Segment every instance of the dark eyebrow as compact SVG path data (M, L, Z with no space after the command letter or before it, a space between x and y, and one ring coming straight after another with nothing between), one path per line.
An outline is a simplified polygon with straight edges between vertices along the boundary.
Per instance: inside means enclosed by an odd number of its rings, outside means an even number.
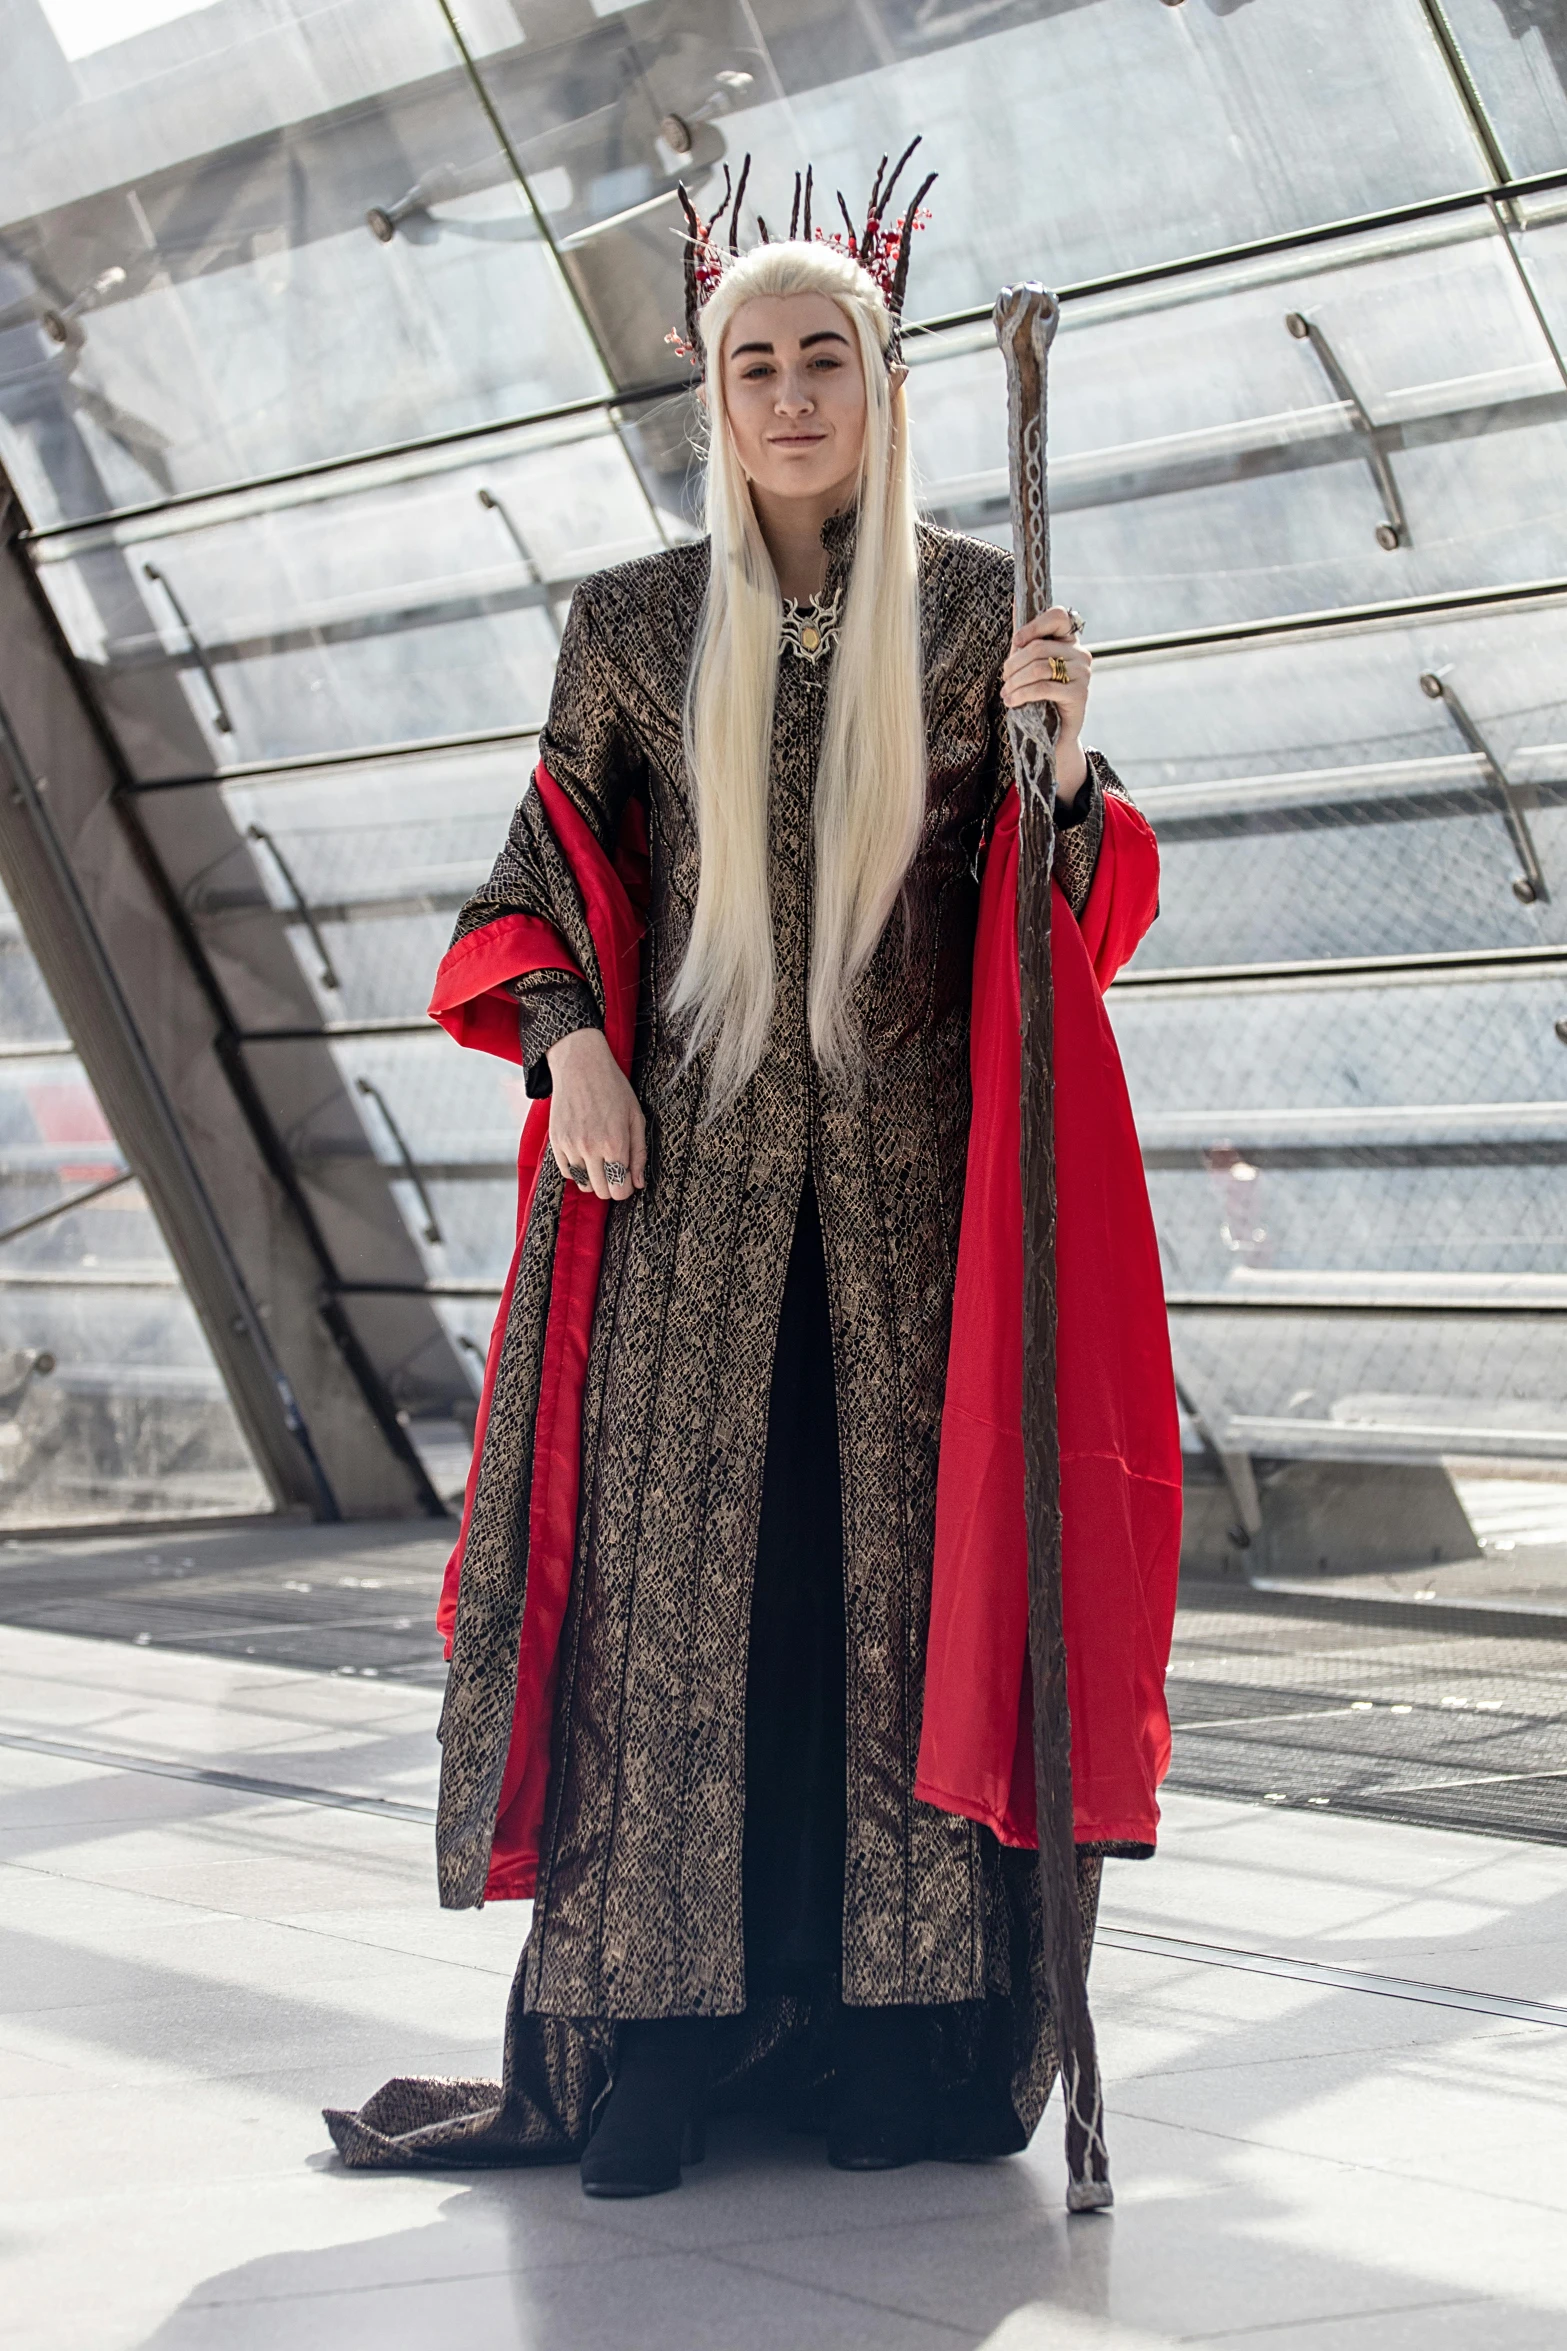
M805 350L827 341L837 341L847 346L848 338L837 330L819 330L800 339L799 348ZM729 356L734 358L747 354L774 355L774 346L769 342L756 341L730 347Z

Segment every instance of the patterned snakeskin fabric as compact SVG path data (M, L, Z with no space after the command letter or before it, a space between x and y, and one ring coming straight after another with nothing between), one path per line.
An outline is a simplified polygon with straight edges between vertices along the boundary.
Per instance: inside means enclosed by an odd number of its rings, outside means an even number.
M502 2081L405 2076L388 2081L360 2110L327 2109L324 2118L344 2164L366 2170L564 2162L578 2158L615 2069L617 2034L609 2020L570 2021L537 2014L526 2006L526 1952L517 1972L507 2013ZM1043 1965L1038 1880L1032 1853L1001 1852L992 1884L1007 1962L986 1999L932 2009L934 2156L948 2160L980 2160L1013 2154L1028 2145L1060 2071ZM716 2112L756 2110L787 2113L797 2126L824 2128L832 2091L834 2015L829 2005L779 1995L755 2003L740 2016L715 2020L709 2107ZM1077 1870L1084 1968L1092 1955L1103 1857L1097 1848L1080 1847Z
M806 1022L812 799L829 665L780 661L774 730L771 844L778 999L765 1059L743 1097L716 1119L705 1117L703 1062L688 1068L662 1008L695 905L699 847L680 734L685 672L708 561L700 542L597 575L574 597L541 756L607 847L633 793L647 810L653 877L634 1076L649 1122L649 1184L610 1216L584 1405L583 1512L558 1685L552 1782L527 1978L529 2005L559 2018L735 2014L744 2008L740 1890L747 1626L774 1333L808 1157L821 1206L838 1385L848 1580L848 1837L842 1987L852 2003L975 2001L996 1979L989 1836L912 1799L932 1558L938 1444L969 1110L967 1052L977 843L1011 773L998 676L1011 635L1011 562L990 545L926 528L921 556L930 812L903 898L856 993L865 1064L858 1083L824 1076L809 1051ZM561 1179L545 1161L495 1393L466 1557L446 1707L438 1853L442 1901L460 1908L481 1900L514 1699L532 1418L542 1349L542 1266L552 1243ZM526 795L493 873L459 918L458 934L511 909L548 916L597 985L581 902L534 794ZM844 579L853 549L851 517L829 526L829 595Z
M347 2163L366 2166L564 2160L579 2152L614 2068L617 2019L697 2013L715 2018L717 2103L792 2102L831 2083L831 2015L796 1997L746 2001L740 1907L748 1622L774 1333L808 1163L821 1209L836 1368L846 1540L848 1821L841 1994L850 2004L923 2003L933 2012L942 2154L1001 2155L1027 2144L1057 2074L1034 1857L912 1799L932 1561L937 1456L968 1122L968 1011L980 842L1011 775L998 675L1011 633L1012 562L989 545L922 528L921 565L930 785L928 821L903 899L856 995L865 1062L857 1084L826 1078L808 1052L805 989L811 914L811 802L830 664L781 660L774 731L771 853L779 994L766 1057L743 1098L717 1119L704 1118L702 1061L687 1069L662 1007L692 921L699 849L680 736L685 670L706 575L706 544L683 547L590 579L573 600L542 757L607 848L633 794L647 815L653 877L633 1078L649 1120L649 1186L610 1215L585 1396L579 1542L556 1696L550 1795L535 1915L508 2009L504 2083L399 2080L328 2124ZM481 1465L444 1712L438 1867L445 1905L481 1901L511 1724L526 1572L526 1504L560 1178L547 1158L530 1219ZM490 879L461 914L458 935L512 910L548 917L589 980L534 974L517 987L531 1090L547 1090L547 1046L601 1011L598 975L576 886L530 791ZM1058 837L1057 876L1079 912L1091 882L1113 773L1091 753L1091 779ZM1103 1854L1077 1856L1085 1956L1092 1942ZM852 554L852 522L828 526L829 594L842 588Z

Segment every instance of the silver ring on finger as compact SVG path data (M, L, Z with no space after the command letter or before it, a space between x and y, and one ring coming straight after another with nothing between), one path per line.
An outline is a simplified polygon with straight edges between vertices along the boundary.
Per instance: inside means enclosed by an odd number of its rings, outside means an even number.
M625 1183L629 1172L626 1166L617 1160L605 1159L602 1163L606 1184L612 1188Z
M586 1165L568 1161L567 1168L568 1177L581 1189L592 1189Z
M1074 637L1081 637L1085 625L1084 616L1074 608L1067 607L1067 616L1071 625Z

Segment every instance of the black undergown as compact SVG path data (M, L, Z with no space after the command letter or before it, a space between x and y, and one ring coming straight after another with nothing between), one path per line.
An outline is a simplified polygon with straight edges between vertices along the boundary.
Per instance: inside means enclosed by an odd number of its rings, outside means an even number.
M846 1824L844 1544L834 1365L823 1240L815 1190L808 1171L788 1263L773 1370L747 1663L743 1916L748 1999L767 1993L835 1993L840 1979Z

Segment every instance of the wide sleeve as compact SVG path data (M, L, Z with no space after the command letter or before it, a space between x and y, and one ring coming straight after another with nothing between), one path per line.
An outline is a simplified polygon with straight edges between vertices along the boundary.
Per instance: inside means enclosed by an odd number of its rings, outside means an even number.
M1130 796L1103 753L1086 748L1088 775L1070 811L1057 807L1053 873L1075 916L1081 918L1092 888L1105 831L1105 796L1107 792L1129 801Z
M602 1008L595 988L580 974L591 968L582 955L586 927L579 893L534 790L522 799L491 875L466 903L458 918L453 944L487 924L518 914L548 921L562 939L562 969L535 968L507 983L517 1000L526 1091L536 1098L551 1091L546 1054L561 1038L583 1027L602 1025ZM646 793L646 763L626 721L616 686L616 661L587 584L575 593L563 634L548 718L540 745L541 764L573 805L607 855L613 856L629 801Z

